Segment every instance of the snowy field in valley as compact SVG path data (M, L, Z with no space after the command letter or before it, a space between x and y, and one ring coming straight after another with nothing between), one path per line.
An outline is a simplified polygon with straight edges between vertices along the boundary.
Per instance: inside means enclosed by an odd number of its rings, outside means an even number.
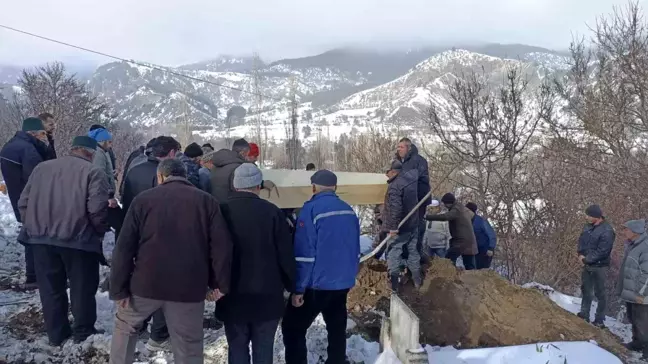
M48 345L43 326L40 302L37 292L21 292L16 285L23 280L23 248L15 242L18 227L7 197L0 194L0 363L106 363L108 359L115 307L108 297L107 292L98 292L96 296L98 317L96 325L98 329L105 330L105 334L94 335L81 344L68 343L62 348L53 348ZM534 364L613 364L622 363L619 359L592 343L582 342L557 342L536 344L513 347L460 350L449 347L426 347L431 364L511 364L525 363ZM347 356L352 363L377 364L400 364L391 350L380 354L379 343L366 341L363 336L355 334L347 338ZM204 330L205 342L205 363L227 363L227 344L223 330L208 328ZM320 316L308 331L309 364L323 363L326 358L326 330L322 320ZM559 293L549 287L531 284L529 287L543 290L552 300L565 309L574 313L578 311L580 299ZM173 363L171 355L163 353L148 353L143 342L138 343L137 363ZM626 342L630 340L631 332L630 326L608 317L606 323L610 331ZM275 363L284 363L281 331L277 332L275 347ZM114 236L108 233L104 242L105 255L109 259L114 245ZM205 322L209 321L213 313L213 304L208 304L205 309ZM362 237L363 252L371 248L371 238ZM108 268L101 267L102 282L108 277ZM348 325L349 330L357 325L350 319ZM632 363L647 363L636 359Z

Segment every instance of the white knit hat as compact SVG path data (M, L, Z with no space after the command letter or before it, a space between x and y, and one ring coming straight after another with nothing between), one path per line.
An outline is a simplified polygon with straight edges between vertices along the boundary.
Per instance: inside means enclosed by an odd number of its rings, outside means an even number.
M261 185L263 180L262 172L260 170L255 164L251 163L243 163L234 171L233 186L237 189L245 189L255 187Z
M437 200L431 200L431 202L429 206L433 207L437 207L440 206L440 202Z

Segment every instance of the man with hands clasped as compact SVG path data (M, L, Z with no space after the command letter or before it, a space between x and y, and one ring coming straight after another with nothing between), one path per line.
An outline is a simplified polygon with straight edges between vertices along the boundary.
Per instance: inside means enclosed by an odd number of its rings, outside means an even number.
M594 323L595 326L604 327L604 322L606 307L605 281L610 263L610 256L616 236L614 230L604 217L601 208L597 205L591 205L585 210L586 220L587 222L579 238L578 249L579 259L583 263L582 278L582 300L581 309L578 316L589 322L590 318L590 312L593 296L596 296L598 303Z
M110 364L132 363L139 331L147 317L159 309L163 311L168 326L175 364L203 364L203 315L205 298L218 299L228 292L230 283L232 247L232 241L218 203L213 197L193 186L186 178L186 169L180 160L174 158L161 161L157 168L157 186L137 195L128 210L121 233L114 249L110 284L110 296L118 305L111 347Z

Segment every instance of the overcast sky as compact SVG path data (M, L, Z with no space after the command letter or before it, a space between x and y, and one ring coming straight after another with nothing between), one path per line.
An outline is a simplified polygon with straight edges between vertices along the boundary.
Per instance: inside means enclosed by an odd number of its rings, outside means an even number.
M31 0L0 0L0 24L12 27L123 57L167 65L178 65L212 58L220 54L246 55L257 51L265 60L311 55L339 46L363 44L383 47L484 42L521 43L559 49L566 49L573 34L588 34L587 24L593 25L599 15L611 13L613 6L625 6L626 0L319 0ZM106 64L110 60L0 29L0 63L28 65L54 60L78 63L89 61ZM640 4L646 9L647 0L641 0Z

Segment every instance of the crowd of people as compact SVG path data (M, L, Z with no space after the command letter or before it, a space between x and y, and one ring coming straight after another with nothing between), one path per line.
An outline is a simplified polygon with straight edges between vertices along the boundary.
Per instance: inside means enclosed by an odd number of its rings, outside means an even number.
M97 333L95 295L99 285L99 265L107 265L102 246L105 233L114 231L116 241L110 264L109 294L117 306L110 358L111 364L133 363L136 343L148 335L147 348L152 351L172 351L176 363L203 363L203 318L205 301L216 301L215 316L223 323L229 350L229 364L272 363L275 332L281 326L287 364L307 363L306 330L321 313L328 332L327 364L346 363L346 303L349 290L354 286L360 258L360 225L354 209L336 195L337 175L308 163L313 196L299 209L281 209L259 196L261 190L276 190L274 182L265 179L256 164L260 152L258 146L238 138L229 149L216 150L209 144L190 143L184 148L171 136L159 136L133 151L125 161L120 180L110 130L94 124L85 135L74 137L70 151L58 156L54 146L55 117L47 113L23 120L22 129L0 150L0 167L17 221L22 223L18 241L25 246L26 289L39 289L49 344L61 347L69 338L78 343ZM457 264L460 258L465 270L490 268L497 242L495 231L473 201L462 205L452 193L446 193L438 200L431 197L428 164L409 138L400 139L394 159L385 169L388 184L384 203L376 207L376 242L388 241L377 255L386 256L392 292L397 293L407 277L419 289L425 274L423 266L431 259L446 258ZM626 304L633 331L630 349L648 352L648 239L645 220L634 220L622 225L627 247L616 289ZM586 208L587 222L577 245L582 264L582 307L579 316L589 321L591 301L595 295L599 304L593 324L604 327L605 281L616 234L597 204ZM67 318L70 301L73 323Z

